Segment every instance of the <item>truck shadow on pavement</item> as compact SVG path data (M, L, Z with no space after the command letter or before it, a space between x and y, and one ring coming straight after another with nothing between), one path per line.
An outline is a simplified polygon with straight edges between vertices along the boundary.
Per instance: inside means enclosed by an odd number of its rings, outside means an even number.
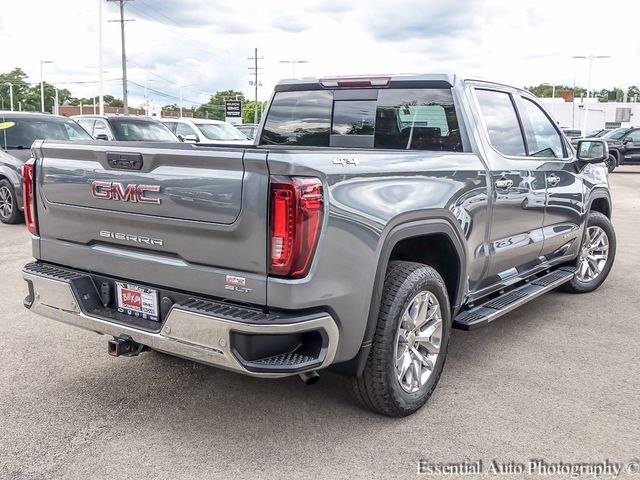
M362 410L350 396L346 379L332 372L321 372L321 381L311 386L305 386L297 376L281 379L257 379L199 364L156 352L147 352L133 358L111 358L96 352L94 360L101 366L68 375L63 389L77 392L89 403L109 416L117 414L121 418L136 419L136 423L148 421L155 423L159 417L164 428L182 430L186 424L191 429L202 430L211 435L219 434L221 427L253 431L284 424L288 429L297 422L342 425L345 419L367 419L366 423L353 428L371 428L377 424L397 421ZM471 375L477 375L473 367L480 359L491 360L492 355L545 321L543 302L530 304L484 328L470 332L453 331L446 366L439 386L425 408L414 416L427 416L427 411L452 402L447 396L451 390L459 391L467 389L465 383ZM562 294L549 294L548 298Z

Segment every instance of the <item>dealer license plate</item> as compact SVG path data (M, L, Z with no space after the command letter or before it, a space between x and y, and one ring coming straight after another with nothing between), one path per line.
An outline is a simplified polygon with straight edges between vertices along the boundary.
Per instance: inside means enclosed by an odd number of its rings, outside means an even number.
M159 321L158 304L158 292L156 290L127 283L116 282L117 298L117 308L118 312L149 320Z

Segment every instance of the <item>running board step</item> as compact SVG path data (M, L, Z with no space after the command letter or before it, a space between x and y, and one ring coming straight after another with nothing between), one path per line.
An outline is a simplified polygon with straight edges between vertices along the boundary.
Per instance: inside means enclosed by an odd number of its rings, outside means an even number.
M483 326L501 316L555 288L571 280L575 274L575 268L571 267L561 267L561 268L538 278L515 289L507 292L482 304L468 310L462 312L455 317L453 326L460 329L469 330Z

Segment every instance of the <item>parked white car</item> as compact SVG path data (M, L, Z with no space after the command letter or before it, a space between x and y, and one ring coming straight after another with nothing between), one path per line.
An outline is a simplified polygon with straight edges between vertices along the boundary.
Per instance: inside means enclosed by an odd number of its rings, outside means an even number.
M248 138L232 125L222 121L205 119L189 118L164 118L160 121L166 126L177 136L184 142L199 143L227 144L231 143L240 144L254 144Z

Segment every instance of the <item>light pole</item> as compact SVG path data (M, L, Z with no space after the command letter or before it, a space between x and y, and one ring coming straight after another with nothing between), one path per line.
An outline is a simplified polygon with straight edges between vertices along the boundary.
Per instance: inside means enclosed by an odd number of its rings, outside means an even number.
M589 59L589 64L588 77L587 94L585 108L585 113L583 121L582 138L586 138L586 134L587 124L589 109L589 101L591 86L592 70L593 60L596 59L612 58L609 56L597 56L592 53L587 56L572 56L572 58L579 59Z
M99 114L104 116L104 98L103 91L104 93L103 80L103 59L102 44L103 40L102 35L102 0L98 0L98 43L99 77Z
M43 69L43 64L47 64L54 63L53 61L43 60L41 58L40 63L40 74L41 80L40 84L41 90L41 111L43 114L45 110L44 105L44 90Z
M9 86L10 104L10 110L12 111L14 110L13 93L13 84L9 82L7 82L4 84Z
M295 78L295 68L296 64L310 63L309 62L308 60L300 60L292 59L290 60L280 60L279 63L288 64L290 64L292 68L292 77Z

